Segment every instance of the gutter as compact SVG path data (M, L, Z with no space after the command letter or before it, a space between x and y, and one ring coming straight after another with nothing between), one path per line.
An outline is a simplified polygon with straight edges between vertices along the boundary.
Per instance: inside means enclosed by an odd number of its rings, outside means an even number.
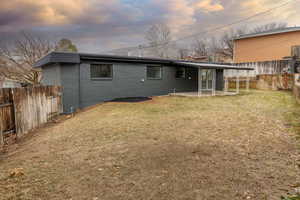
M146 63L163 64L169 64L173 61L163 60L142 59L122 58L118 58L106 57L108 58L100 57L94 57L80 56L81 60L91 60L104 61L108 61L130 63Z
M241 68L229 65L209 63L197 62L181 60L162 59L152 58L130 57L124 56L104 55L90 54L76 53L56 52L52 52L45 57L40 60L35 65L41 67L51 63L60 63L77 64L80 66L83 60L98 61L102 62L105 61L126 63L130 63L153 64L160 64L172 66L184 66L199 67L203 67L225 69L249 70L253 70L249 68Z

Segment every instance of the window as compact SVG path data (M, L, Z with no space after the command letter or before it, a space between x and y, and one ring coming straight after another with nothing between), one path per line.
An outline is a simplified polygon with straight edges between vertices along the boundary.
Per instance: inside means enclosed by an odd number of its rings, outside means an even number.
M150 79L161 79L162 77L162 67L160 66L147 66L147 78Z
M111 79L112 77L112 66L114 65L110 64L91 64L90 67L90 74L92 79Z
M179 67L181 68L177 68L176 73L176 78L185 78L186 76L186 69L183 67Z

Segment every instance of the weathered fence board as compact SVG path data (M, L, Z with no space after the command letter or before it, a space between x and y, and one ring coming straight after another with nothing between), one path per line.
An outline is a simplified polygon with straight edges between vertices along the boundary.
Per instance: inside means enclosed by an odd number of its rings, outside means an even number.
M14 113L12 100L12 96L11 89L6 88L4 89L0 89L0 106L1 104L0 111L0 127L2 134L3 134L12 130L14 130L15 126L14 121Z
M43 87L14 88L4 89L0 89L0 133L3 132L2 136L9 133L16 133L17 135L21 135L26 133L35 128L39 128L42 124L46 123L54 117L62 112L61 87L55 86L47 86ZM0 138L1 141L1 135Z

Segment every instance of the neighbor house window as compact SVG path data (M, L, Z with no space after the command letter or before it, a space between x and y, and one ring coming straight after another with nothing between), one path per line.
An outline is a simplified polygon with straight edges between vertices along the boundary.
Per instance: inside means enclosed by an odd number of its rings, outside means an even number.
M112 72L113 65L111 64L91 64L90 66L90 70L91 78L94 79L110 79L112 78L113 70Z
M179 67L181 68L177 68L176 73L176 78L185 78L186 76L186 69L183 67Z
M160 66L147 66L147 78L150 79L161 79L162 77L162 67Z

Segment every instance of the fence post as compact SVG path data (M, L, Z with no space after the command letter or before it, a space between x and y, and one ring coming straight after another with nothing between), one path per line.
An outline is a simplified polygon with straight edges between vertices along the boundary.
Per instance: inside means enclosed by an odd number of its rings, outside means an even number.
M250 79L249 70L247 70L247 74L246 87L246 91L249 92L250 84Z
M4 146L4 133L3 135L4 130L3 126L5 122L4 121L4 111L3 113L0 106L0 147ZM0 94L3 98L4 101L2 102L1 100L0 102L5 104L6 103L5 100L5 93L3 89L2 91L0 87Z
M14 123L15 127L13 128L15 128L16 140L18 140L18 136L20 127L19 125L17 116L20 115L17 112L17 107L16 103L18 98L16 97L18 89L17 91L17 88L12 88L11 90L12 100L13 108L12 106L13 110L14 118Z
M2 123L0 123L0 147L4 146L4 140L3 127Z
M236 93L239 94L239 90L240 88L239 83L240 85L239 76L239 70L236 70Z
M231 73L229 72L231 71L224 70L224 77L225 81L224 88L224 93L227 93L228 91L228 90L229 84L228 86L229 82L228 84L228 78Z

